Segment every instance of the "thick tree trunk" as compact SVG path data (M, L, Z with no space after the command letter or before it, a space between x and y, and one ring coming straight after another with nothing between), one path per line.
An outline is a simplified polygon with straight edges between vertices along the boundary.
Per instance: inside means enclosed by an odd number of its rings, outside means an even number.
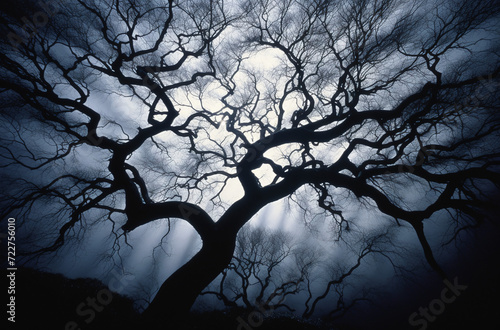
M227 232L225 235L217 235L217 238L204 243L200 251L190 260L167 279L163 284L151 303L142 315L143 321L152 327L159 328L169 327L176 324L181 325L188 315L190 309L196 299L205 287L209 285L227 266L231 261L235 247L235 236L228 238Z
M244 197L232 205L212 228L208 227L198 227L198 231L203 240L203 245L200 251L189 261L168 278L163 284L150 305L144 312L142 316L143 321L149 328L163 328L167 327L175 329L180 328L188 316L189 310L201 292L227 267L231 260L234 252L237 233L246 222L260 209L267 204L283 197L298 187L301 178L297 178L297 182L287 183L281 183L255 194L246 193ZM194 220L197 214L201 214L201 220L209 217L197 209L184 218ZM199 221L190 221L194 224Z

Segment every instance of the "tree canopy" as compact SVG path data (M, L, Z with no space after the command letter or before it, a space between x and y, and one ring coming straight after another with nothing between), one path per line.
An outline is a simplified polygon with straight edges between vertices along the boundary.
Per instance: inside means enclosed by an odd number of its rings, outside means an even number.
M24 8L4 10L1 15L0 66L1 127L0 166L2 170L1 221L15 216L23 236L23 252L28 258L54 253L74 240L81 240L91 228L103 228L114 242L112 254L117 254L137 228L162 219L168 229L173 218L187 221L202 239L202 247L193 258L167 278L144 314L146 319L158 320L186 313L200 293L231 264L238 232L266 205L285 198L299 206L306 222L328 221L339 239L359 221L352 209L360 203L372 209L382 219L393 219L395 224L412 226L429 264L444 279L447 275L433 254L423 229L426 221L438 215L453 231L451 239L493 217L495 193L500 185L499 38L499 6L497 1L293 0L227 1L68 0L63 3L24 1Z

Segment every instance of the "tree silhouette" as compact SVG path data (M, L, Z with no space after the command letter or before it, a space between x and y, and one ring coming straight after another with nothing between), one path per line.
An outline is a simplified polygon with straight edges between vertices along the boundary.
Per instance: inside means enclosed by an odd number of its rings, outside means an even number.
M105 223L116 243L115 253L135 228L162 219L182 218L194 228L204 242L197 254L166 280L143 315L152 321L173 320L187 313L198 295L231 263L239 230L264 206L286 197L295 198L301 189L311 188L319 211L329 214L340 235L357 220L346 217L342 207L361 202L401 223L413 226L429 265L444 278L424 233L424 220L446 211L457 236L461 230L479 225L492 213L490 191L499 187L499 96L498 5L496 1L323 1L267 0L235 2L193 0L185 1L164 0L90 1L70 0L43 6L27 0L25 9L4 10L1 16L0 90L2 99L1 166L3 170L2 223L9 216L17 216L19 228L26 228L24 253L34 256L55 252L73 238L83 236L90 227ZM305 211L314 206L301 204Z
M350 299L345 299L345 292L346 282L360 267L364 259L379 254L388 259L392 263L390 255L394 256L396 253L386 246L391 246L391 234L389 230L374 234L370 237L364 235L359 239L362 243L355 247L358 251L343 250L344 257L343 264L340 260L335 264L330 264L328 254L322 249L315 249L307 243L294 241L290 235L280 230L272 231L261 228L252 228L244 226L238 234L235 252L232 261L219 277L202 295L213 295L223 302L226 307L233 308L243 305L247 310L272 311L281 308L291 312L297 311L287 300L288 297L303 292L305 293L303 318L311 318L319 304L333 293L337 299L335 307L329 307L329 318L337 318L343 315L359 301L370 301L365 291L361 296ZM313 289L314 285L321 290Z
M270 308L274 309L284 308L290 311L295 309L285 302L287 296L296 294L306 288L302 285L309 279L311 269L319 259L319 254L293 242L290 235L281 231L270 231L260 228L253 228L243 227L238 234L235 252L232 262L222 273L221 277L212 290L203 291L203 294L213 294L228 307L236 307L240 301L247 309L264 308Z

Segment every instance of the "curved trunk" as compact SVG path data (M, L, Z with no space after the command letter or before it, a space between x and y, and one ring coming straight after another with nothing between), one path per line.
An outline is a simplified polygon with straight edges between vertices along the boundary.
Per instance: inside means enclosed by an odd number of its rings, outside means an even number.
M172 324L179 323L188 316L189 310L203 289L211 283L227 266L231 261L235 247L235 237L228 238L227 232L225 235L217 235L217 238L204 243L199 252L190 260L175 272L164 282L151 303L147 308L142 315L143 321L147 323L151 326L157 325L163 328L167 325L171 326Z
M302 184L303 177L295 176L287 181L283 181L268 188L261 189L258 193L252 194L246 193L244 197L233 204L210 230L197 230L203 240L203 245L200 251L190 260L167 279L163 284L153 300L142 315L142 321L151 327L163 328L167 325L172 328L180 328L171 325L181 324L183 319L187 317L191 307L203 289L209 285L231 262L235 248L237 234L241 227L260 209L267 204L285 196ZM189 218L193 215L201 214L203 219L209 217L197 209L190 206L190 213L182 218Z

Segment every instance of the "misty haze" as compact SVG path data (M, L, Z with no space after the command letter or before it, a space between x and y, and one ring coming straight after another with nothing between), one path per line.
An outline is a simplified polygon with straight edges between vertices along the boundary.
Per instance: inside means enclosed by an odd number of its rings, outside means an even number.
M0 6L0 237L6 280L3 317L10 328L91 329L484 329L500 327L499 300L500 76L500 3L496 1L432 0L186 0L5 0Z

